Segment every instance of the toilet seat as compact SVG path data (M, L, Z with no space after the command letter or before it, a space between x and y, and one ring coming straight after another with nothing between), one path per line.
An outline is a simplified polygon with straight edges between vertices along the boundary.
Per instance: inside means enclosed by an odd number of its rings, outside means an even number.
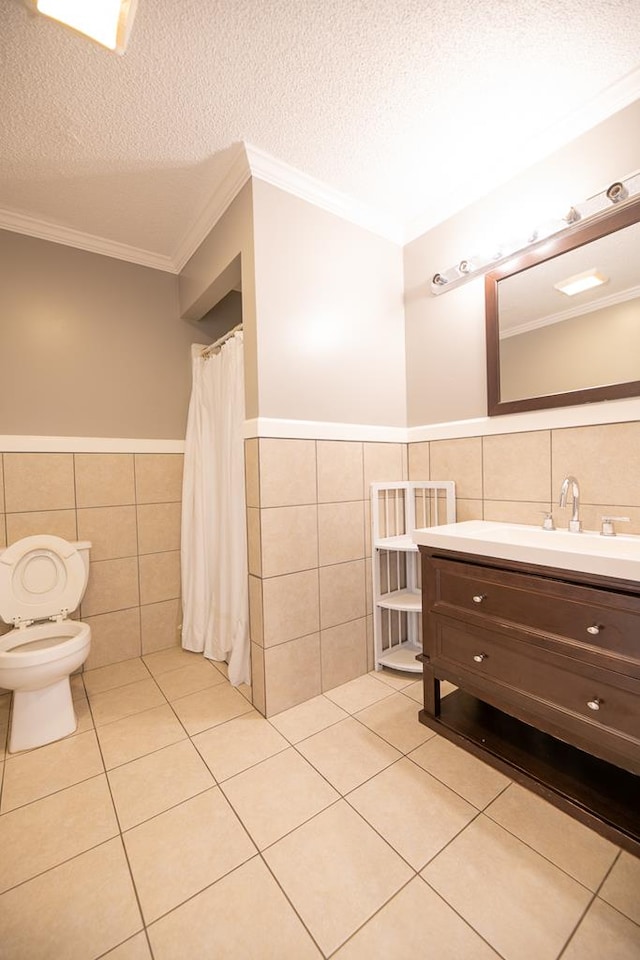
M21 669L54 661L66 655L72 655L86 644L90 631L90 626L80 621L65 619L64 623L48 621L26 627L17 628L0 637L0 662L3 668L12 668Z
M6 623L13 623L22 630L27 626L36 622L50 619L62 620L78 606L86 581L86 572L83 560L77 550L67 541L52 535L41 535L23 538L0 553L0 616Z

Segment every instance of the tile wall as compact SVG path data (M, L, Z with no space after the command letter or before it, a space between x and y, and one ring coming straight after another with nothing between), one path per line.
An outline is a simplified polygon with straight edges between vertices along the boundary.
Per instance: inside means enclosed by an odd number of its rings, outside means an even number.
M580 515L585 528L599 530L602 515L628 516L631 522L617 524L618 532L640 534L640 421L629 422L408 444L409 479L453 479L456 483L458 520L480 519L533 524L541 523L543 511L552 510L557 527L566 527L571 514L571 507L560 510L558 500L562 481L567 474L573 474L579 481L581 496Z
M253 704L269 717L367 672L373 665L369 487L372 482L407 479L406 450L405 444L261 438L246 441L246 468Z
M7 453L0 455L0 548L30 534L49 533L71 540L90 540L92 544L89 583L77 616L92 626L91 651L85 666L89 669L136 657L177 644L180 619L180 522L183 455L169 454ZM10 629L0 623L0 632Z

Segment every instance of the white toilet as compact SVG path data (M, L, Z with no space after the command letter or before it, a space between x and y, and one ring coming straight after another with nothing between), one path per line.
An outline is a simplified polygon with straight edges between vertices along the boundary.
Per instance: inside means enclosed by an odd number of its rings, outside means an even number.
M71 693L69 677L85 660L89 653L91 632L88 624L67 618L77 608L88 584L90 542L70 542L52 535L27 536L0 552L0 616L5 623L13 623L14 629L0 637L0 687L14 691L9 747L10 752L26 750L57 740L75 731L77 724Z

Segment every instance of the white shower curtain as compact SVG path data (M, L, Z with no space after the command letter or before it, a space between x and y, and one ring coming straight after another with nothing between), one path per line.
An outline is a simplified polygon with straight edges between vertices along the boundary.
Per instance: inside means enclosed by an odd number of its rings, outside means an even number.
M244 467L244 391L243 336L239 330L215 354L202 358L203 345L192 345L192 389L186 433L183 488L181 549L183 612L182 645L185 649L203 653L209 659L229 662L229 680L234 685L250 682Z

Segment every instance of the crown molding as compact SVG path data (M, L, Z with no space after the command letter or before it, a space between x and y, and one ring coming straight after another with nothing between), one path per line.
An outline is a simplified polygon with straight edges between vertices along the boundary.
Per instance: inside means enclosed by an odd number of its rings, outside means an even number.
M250 144L244 143L251 175L307 202L399 245L403 242L403 228L401 224L378 210L367 206L336 190L325 183L310 176Z
M100 237L47 221L35 218L28 215L0 208L0 228L5 230L72 247L90 252L171 273L178 273L171 258L166 256Z
M237 143L232 157L222 178L215 188L208 201L178 245L172 257L174 272L179 273L199 247L251 177L251 171L244 143Z

